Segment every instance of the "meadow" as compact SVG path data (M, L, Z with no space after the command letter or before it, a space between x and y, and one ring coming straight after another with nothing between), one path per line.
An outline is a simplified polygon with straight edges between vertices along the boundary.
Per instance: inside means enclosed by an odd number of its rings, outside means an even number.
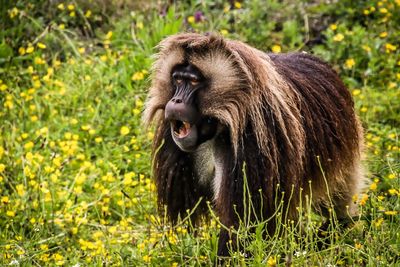
M237 231L239 240L246 248L246 253L233 251L225 266L400 266L400 0L330 1L251 0L228 3L222 0L185 1L174 5L152 1L97 0L91 1L41 1L18 0L0 2L0 265L29 266L213 266L217 261L218 219L213 213L199 226L194 227L187 219L173 227L158 215L154 182L151 175L151 144L154 134L152 128L143 127L141 116L151 78L151 66L156 44L166 36L182 31L217 32L225 37L244 41L262 50L277 53L292 51L306 51L319 56L331 64L340 75L354 97L356 111L362 121L365 132L365 164L371 182L365 194L353 196L359 204L360 216L351 227L343 229L331 226L325 234L329 244L321 248L317 233L323 219L312 213L304 212L301 216L305 231L300 234L290 222L283 225L284 235L263 239L263 223L243 223Z

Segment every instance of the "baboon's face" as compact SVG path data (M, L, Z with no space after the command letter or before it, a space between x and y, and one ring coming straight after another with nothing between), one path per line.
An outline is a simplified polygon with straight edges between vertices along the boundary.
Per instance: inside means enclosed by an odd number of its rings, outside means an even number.
M200 144L214 137L217 131L217 120L211 117L204 116L199 108L199 104L202 96L207 88L208 82L199 69L188 62L183 64L179 64L173 67L170 78L173 96L168 102L165 108L165 118L170 124L172 137L177 146L182 150L186 152L190 152L195 151Z

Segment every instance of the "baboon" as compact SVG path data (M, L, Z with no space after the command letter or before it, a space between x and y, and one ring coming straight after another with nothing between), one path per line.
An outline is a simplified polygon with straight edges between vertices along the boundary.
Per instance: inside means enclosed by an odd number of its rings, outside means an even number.
M364 184L365 178L361 163L363 143L363 131L355 112L351 95L335 71L323 61L307 53L271 54L262 52L242 42L226 39L216 34L183 33L168 37L159 44L152 74L152 81L143 117L146 123L156 122L156 130L153 149L153 173L156 183L160 210L166 210L169 219L174 222L197 204L192 220L197 221L207 210L206 200L211 203L221 222L228 227L237 227L245 211L243 200L245 179L247 184L256 218L264 220L274 215L276 208L276 199L282 199L288 216L284 219L296 220L298 216L297 208L305 196L309 196L316 211L328 217L328 209L333 208L338 218L357 215L357 206L352 200L353 195L359 193ZM229 231L221 227L217 255L228 255ZM273 220L267 225L268 231L273 234L275 227Z

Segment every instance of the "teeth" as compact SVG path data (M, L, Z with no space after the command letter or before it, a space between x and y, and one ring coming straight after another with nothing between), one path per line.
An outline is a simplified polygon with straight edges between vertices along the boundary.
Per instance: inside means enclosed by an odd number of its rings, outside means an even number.
M188 131L191 127L190 123L186 122L183 122L184 127L185 127Z
M183 138L187 136L189 133L191 128L191 124L189 122L181 121L180 122L181 124L179 128L176 128L175 132L179 138ZM177 125L177 123L174 124Z

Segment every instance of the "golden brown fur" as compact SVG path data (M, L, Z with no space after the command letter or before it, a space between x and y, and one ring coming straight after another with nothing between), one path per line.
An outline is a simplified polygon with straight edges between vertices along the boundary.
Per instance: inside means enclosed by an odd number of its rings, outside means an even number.
M257 218L265 219L274 214L276 198L283 198L290 219L297 219L297 207L306 194L312 198L315 209L325 215L332 202L339 217L356 214L356 206L350 199L361 190L365 180L361 165L362 143L362 129L354 111L351 96L335 72L326 64L313 56L305 54L269 55L238 41L227 40L219 36L186 33L171 36L162 41L154 64L152 82L144 116L144 122L156 121L157 128L154 146L154 173L157 183L159 204L168 206L167 213L173 221L188 208L192 208L199 198L212 200L223 223L229 226L238 226L237 213L241 217L244 211L242 200L236 196L243 196L243 183L246 176L252 196ZM174 93L170 81L172 67L185 61L197 67L210 83L206 91L199 95L198 108L204 116L215 117L223 128L213 142L213 163L218 170L218 181L218 191L212 192L210 185L199 184L196 169L196 157L178 150L170 137L168 122L164 121L163 109ZM197 218L206 208L200 205ZM225 253L224 248L220 247L220 255ZM226 237L222 237L219 243L226 241ZM242 169L245 164L246 168L244 177ZM268 227L273 232L274 225Z

